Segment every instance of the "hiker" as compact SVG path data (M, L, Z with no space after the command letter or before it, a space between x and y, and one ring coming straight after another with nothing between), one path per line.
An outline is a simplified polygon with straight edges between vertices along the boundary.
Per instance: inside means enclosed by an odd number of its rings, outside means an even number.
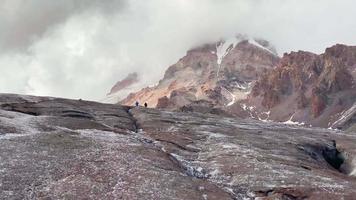
M148 106L147 101L146 103L145 101L144 105L147 109Z
M137 108L139 106L139 102L137 100L135 104L136 106Z

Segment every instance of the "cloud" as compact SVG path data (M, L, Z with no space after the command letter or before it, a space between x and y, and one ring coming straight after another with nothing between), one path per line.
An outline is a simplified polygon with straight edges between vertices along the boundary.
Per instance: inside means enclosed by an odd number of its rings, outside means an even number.
M5 50L10 51L25 48L37 39L40 39L42 35L45 31L59 23L63 22L74 14L86 11L97 12L113 13L126 6L124 1L106 0L105 2L98 0L62 0L58 1L38 0L2 0L0 3L0 52Z
M356 5L352 0L226 0L222 1L212 0L97 0L63 0L59 1L37 0L2 0L0 6L0 92L8 92L92 99L97 100L102 99L114 84L129 73L136 71L140 74L141 84L146 85L157 82L168 66L174 63L185 54L186 50L203 43L211 42L240 33L261 37L271 41L277 48L280 54L286 51L303 49L320 53L328 46L338 43L354 44L356 40L356 13L352 10Z

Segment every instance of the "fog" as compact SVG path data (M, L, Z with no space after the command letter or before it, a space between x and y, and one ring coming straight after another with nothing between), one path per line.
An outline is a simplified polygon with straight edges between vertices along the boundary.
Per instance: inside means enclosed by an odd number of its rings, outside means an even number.
M355 45L356 41L356 2L352 0L189 0L65 0L58 1L38 0L0 0L0 92L55 96L96 100L101 100L114 84L131 72L139 72L142 87L158 82L167 67L186 54L187 50L203 43L214 42L240 33L269 40L277 49L280 55L288 51L304 50L320 53L327 47L337 43Z

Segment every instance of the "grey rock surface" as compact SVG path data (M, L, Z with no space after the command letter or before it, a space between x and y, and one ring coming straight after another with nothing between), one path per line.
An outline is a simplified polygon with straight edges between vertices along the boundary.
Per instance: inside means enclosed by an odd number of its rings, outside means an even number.
M0 199L229 199L353 199L356 194L356 172L355 168L356 138L355 133L313 128L306 128L276 123L266 123L207 114L162 111L155 109L136 108L78 100L73 100L45 97L37 97L8 94L0 94Z

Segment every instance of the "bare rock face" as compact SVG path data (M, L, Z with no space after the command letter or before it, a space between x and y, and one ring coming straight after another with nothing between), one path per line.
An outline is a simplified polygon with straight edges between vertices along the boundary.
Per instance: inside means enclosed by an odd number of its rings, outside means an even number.
M317 90L313 90L311 98L311 109L312 113L315 118L320 116L326 107L327 101L327 97L321 92L316 89Z
M249 119L242 119L192 112L176 112L82 101L55 98L0 94L0 198L6 199L166 199L301 199L353 199L356 194L356 156L356 139L355 132L348 133L317 128L306 128L270 122L266 123ZM354 109L351 109L345 122L352 119ZM208 102L200 102L200 104L211 104Z
M205 100L213 102L218 107L230 106L238 100L245 98L250 89L251 83L257 79L265 70L269 69L277 63L279 59L273 47L266 41L253 39L243 36L236 36L236 37L220 41L215 44L206 44L188 51L186 55L175 64L168 68L163 78L157 86L143 89L138 92L130 94L127 98L120 102L125 105L131 105L136 101L147 102L150 107L162 106L160 99L164 98L164 102L168 101L165 97L169 99L169 103L167 109L175 109L193 103L194 101Z
M150 110L134 109L130 111L136 119L138 127L142 129L141 133L154 141L160 141L156 144L161 146L181 167L187 175L216 184L228 191L233 199L341 199L353 198L356 191L355 186L355 179L351 177L354 171L353 158L354 151L352 140L356 139L353 135L321 129L304 128L275 123L264 123L253 120L244 120L204 114Z
M356 100L356 84L355 80L356 76L356 47L341 45L336 45L325 50L325 53L320 55L302 51L285 54L279 63L274 69L264 73L254 86L248 100L244 102L247 107L251 106L255 109L251 113L257 120L264 113L269 112L268 120L278 121L283 122L288 120L320 127L334 127L333 124L342 117L343 113L353 105Z
M157 102L156 108L160 109L161 108L166 108L170 107L170 101L168 97L167 96L163 96L165 97L162 97L158 99L158 104Z
M354 105L349 109L343 112L341 117L335 122L334 121L333 127L340 129L343 129L348 131L349 132L356 132L356 103L354 103Z
M224 117L232 117L234 116L230 114L224 110L219 108L215 107L215 104L212 102L204 100L199 100L198 101L194 101L194 102L183 106L175 110L175 111L192 113L211 114L218 115Z
M179 165L165 152L152 141L145 136L137 133L136 119L129 113L129 107L85 101L1 94L0 100L0 199L143 199L203 199L207 197L211 199L231 199L231 195L223 189L202 179L197 179L186 175Z
M276 68L263 74L259 81L257 81L254 87L252 92L252 96L256 96L263 95L264 97L263 101L265 106L270 108L280 103L280 98L284 95L289 95L295 91L301 91L304 89L303 80L304 79L308 78L304 76L309 72L304 72L303 69L307 70L313 67L316 56L315 54L299 51L301 52L293 52L290 54L285 54Z

